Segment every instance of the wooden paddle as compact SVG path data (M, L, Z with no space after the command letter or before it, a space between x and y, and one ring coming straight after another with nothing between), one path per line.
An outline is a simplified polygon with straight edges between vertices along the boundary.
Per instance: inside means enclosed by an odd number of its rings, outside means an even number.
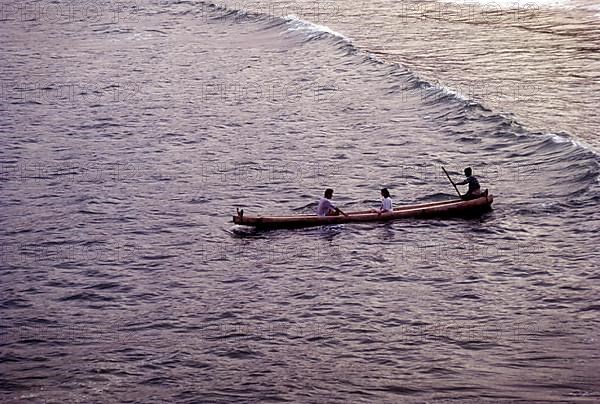
M452 180L445 168L442 165L442 169L446 175L450 182L454 187L459 197L462 197L456 185L455 184Z

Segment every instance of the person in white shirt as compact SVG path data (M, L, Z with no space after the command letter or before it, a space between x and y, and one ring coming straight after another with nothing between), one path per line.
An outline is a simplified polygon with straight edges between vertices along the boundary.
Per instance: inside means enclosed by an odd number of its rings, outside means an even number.
M333 189L327 188L324 193L324 197L320 198L319 203L317 209L317 215L322 216L338 216L340 213L347 217L347 214L343 212L338 208L330 201L333 196Z
M381 188L381 194L382 198L381 205L379 209L373 211L378 213L380 214L389 212L393 212L393 202L390 196L389 190L387 188L383 188L382 190Z

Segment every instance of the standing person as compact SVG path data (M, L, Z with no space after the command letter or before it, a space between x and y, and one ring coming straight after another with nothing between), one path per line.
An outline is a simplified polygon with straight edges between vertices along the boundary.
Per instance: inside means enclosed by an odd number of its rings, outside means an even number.
M382 200L381 201L381 205L379 209L373 211L380 214L382 213L393 212L393 202L390 196L389 190L386 188L382 188L381 191Z
M461 199L466 200L475 199L482 196L480 185L478 179L472 175L472 171L471 167L464 168L465 177L468 177L463 181L455 184L458 185L464 185L468 184L468 192L461 196Z
M324 191L324 197L320 198L317 209L317 215L322 216L337 216L342 213L344 216L348 216L348 215L335 206L331 201L331 199L333 196L333 189L329 188Z

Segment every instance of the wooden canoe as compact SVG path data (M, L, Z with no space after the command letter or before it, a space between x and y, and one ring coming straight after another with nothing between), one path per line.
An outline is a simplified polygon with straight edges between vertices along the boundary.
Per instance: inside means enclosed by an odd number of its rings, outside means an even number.
M472 200L464 201L459 199L446 201L396 207L393 212L380 214L366 211L347 212L348 216L328 216L306 215L282 216L253 216L239 215L233 216L233 223L240 225L252 226L259 228L290 228L316 226L347 223L379 221L386 221L409 218L452 217L459 217L476 215L491 209L494 195L488 194Z

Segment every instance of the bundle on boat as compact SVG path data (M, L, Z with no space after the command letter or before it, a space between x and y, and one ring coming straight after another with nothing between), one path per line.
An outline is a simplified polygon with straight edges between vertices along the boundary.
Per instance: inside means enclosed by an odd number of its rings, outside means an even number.
M252 226L260 228L285 228L304 227L346 223L386 221L409 218L463 217L477 215L490 210L493 202L493 195L487 193L479 198L464 201L460 199L412 205L401 206L394 209L393 212L381 213L370 211L362 211L348 212L346 216L342 215L336 216L303 215L281 216L259 216L244 215L243 210L233 217L234 224Z

